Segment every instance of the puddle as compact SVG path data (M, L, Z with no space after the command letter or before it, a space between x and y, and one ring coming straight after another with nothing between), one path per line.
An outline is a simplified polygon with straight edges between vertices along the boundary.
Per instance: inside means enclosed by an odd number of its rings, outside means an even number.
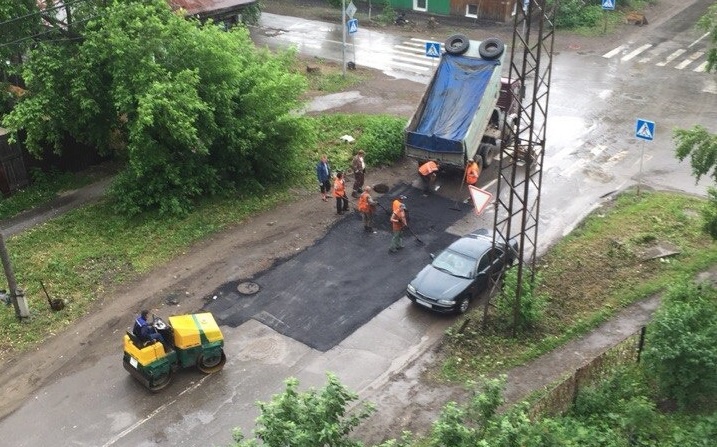
M363 98L359 91L350 91L327 95L314 98L304 109L304 113L325 111L343 106L357 101Z

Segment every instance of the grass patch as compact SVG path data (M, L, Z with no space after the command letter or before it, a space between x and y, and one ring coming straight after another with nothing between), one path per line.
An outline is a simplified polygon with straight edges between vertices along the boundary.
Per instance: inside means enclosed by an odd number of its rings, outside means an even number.
M321 59L317 58L305 64L307 71L306 76L308 83L308 87L310 91L326 94L341 92L349 89L353 86L367 79L367 76L358 71L348 70L343 75L341 65ZM308 67L312 67L311 71Z
M444 344L447 356L439 375L448 380L457 380L503 370L522 364L590 331L630 304L665 290L667 286L684 278L689 278L717 263L715 243L700 231L701 222L697 212L704 200L668 192L642 193L639 197L633 192L626 192L618 197L610 207L597 210L574 231L549 250L537 266L544 280L537 293L548 293L549 301L545 319L537 330L514 339L488 325L485 330L481 324L482 309L477 309L467 316L469 323L459 322L448 330L448 343ZM643 260L643 250L658 243L669 243L679 248L680 253L672 258Z

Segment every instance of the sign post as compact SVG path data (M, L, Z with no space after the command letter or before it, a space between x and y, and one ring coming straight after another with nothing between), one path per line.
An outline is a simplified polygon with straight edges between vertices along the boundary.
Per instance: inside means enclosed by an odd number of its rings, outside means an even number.
M639 177L637 192L638 198L640 195L640 191L643 178L643 164L645 141L654 141L655 129L655 122L639 118L636 120L635 133L635 137L644 141L641 148L641 151Z
M615 9L615 6L616 0L602 0L602 8L604 12L604 28L603 33L606 33L607 27L607 11L611 11Z

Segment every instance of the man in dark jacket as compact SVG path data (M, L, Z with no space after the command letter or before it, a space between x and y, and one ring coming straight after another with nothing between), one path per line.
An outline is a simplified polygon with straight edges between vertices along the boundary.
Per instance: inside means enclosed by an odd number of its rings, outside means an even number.
M149 312L148 310L142 310L139 316L135 320L132 332L136 336L142 341L145 342L156 340L165 345L165 341L162 335L147 321Z

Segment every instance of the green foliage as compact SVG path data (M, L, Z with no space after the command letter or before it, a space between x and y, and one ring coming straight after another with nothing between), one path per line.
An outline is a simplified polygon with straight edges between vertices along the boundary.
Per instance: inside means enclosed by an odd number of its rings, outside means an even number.
M396 161L402 157L403 151L405 119L389 116L374 116L367 119L363 131L356 142L356 146L366 152L366 162L372 165L387 165Z
M697 125L691 129L676 129L673 134L673 138L677 144L676 149L676 156L681 162L689 156L693 175L698 182L703 175L708 175L717 183L717 135L711 134L702 125Z
M707 68L708 72L717 68L717 4L713 4L709 8L707 12L698 22L698 27L710 33L711 46L708 53L707 58L708 63Z
M117 200L117 209L130 216L155 208L165 215L185 215L200 197L242 189L259 189L281 181L296 171L298 150L306 141L308 126L304 119L291 113L301 105L299 98L305 88L304 76L291 71L296 56L290 52L274 55L265 50L254 49L246 29L236 28L227 33L213 23L202 25L174 14L164 0L114 2L93 20L87 22L82 41L66 45L42 44L32 51L24 72L31 95L25 95L3 122L13 130L24 128L27 133L26 145L31 152L40 153L43 143L51 143L59 153L65 133L108 154L114 152L128 161L128 168L117 180L112 191Z
M258 1L253 4L244 7L241 11L241 19L243 24L248 25L258 25L260 20L262 7L263 7L262 2Z
M403 129L406 121L402 118L388 116L328 114L313 117L317 134L322 136L323 141L310 159L314 160L310 166L311 170L321 154L327 154L333 170L344 169L350 165L352 157L360 148L366 152L365 161L370 166L387 164L400 158L403 152ZM353 145L347 145L340 140L341 136L347 134L357 139Z
M525 269L523 273L523 281L520 299L517 301L517 288L518 282L517 268L509 268L505 273L502 288L496 304L498 323L503 326L513 328L518 332L525 332L537 327L542 320L547 304L547 294L537 293L542 281L540 274L536 274L532 282L529 270ZM516 300L518 304L518 311L516 316L515 310Z
M397 17L397 14L395 10L388 1L382 9L381 12L378 16L374 16L374 20L379 23L387 25L394 23Z
M327 384L320 390L310 389L304 392L298 392L299 381L292 377L285 381L285 391L272 397L271 402L258 402L260 414L256 421L255 436L261 440L261 444L270 447L310 447L323 446L346 447L362 446L360 442L348 439L348 435L361 421L369 416L375 409L367 403L349 414L347 407L359 397L343 386L335 375L327 372ZM259 445L256 439L246 440L240 430L234 430L235 447L247 447Z
M717 240L717 188L711 187L708 190L708 197L707 201L701 209L701 214L703 222L702 228L705 233L711 236L712 240Z
M38 3L34 0L13 0L0 2L0 43L4 43L0 48L0 60L3 61L9 60L18 63L17 55L21 54L32 45L33 40L27 37L34 36L42 31L42 23L39 16Z
M587 27L595 27L603 16L603 12L599 3L588 4L583 0L560 0L558 3L558 8L555 14L555 25L557 28L568 29Z
M437 420L433 425L429 443L430 447L470 447L475 446L477 441L482 439L488 428L496 416L498 408L503 402L502 392L505 388L506 376L491 379L481 376L479 381L468 385L472 397L467 405L460 405L454 402L450 402L444 406Z
M661 307L655 314L653 321L648 328L647 348L643 357L647 369L655 378L662 394L668 398L673 399L683 408L697 408L701 402L712 401L717 397L717 290L705 284L699 285L689 283L679 282L665 294Z

